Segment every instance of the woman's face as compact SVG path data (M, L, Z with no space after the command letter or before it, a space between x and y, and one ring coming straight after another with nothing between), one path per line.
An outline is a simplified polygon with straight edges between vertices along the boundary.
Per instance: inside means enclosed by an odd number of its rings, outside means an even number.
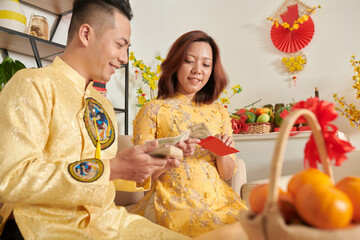
M185 54L185 60L180 66L177 72L177 92L191 98L199 91L203 88L210 78L213 66L212 63L213 62L212 49L209 43L205 42L192 42L189 46Z

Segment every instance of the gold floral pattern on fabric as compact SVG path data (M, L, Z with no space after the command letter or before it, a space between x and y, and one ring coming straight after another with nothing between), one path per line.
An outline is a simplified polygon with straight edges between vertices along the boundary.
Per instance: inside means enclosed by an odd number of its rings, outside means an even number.
M89 135L95 147L96 145L97 141L97 137L99 134L101 149L103 150L107 148L114 142L115 136L114 127L111 120L105 110L98 101L92 98L86 98L86 106L85 110L84 119L85 125ZM93 124L96 123L96 127L95 124Z
M239 211L246 208L245 203L219 175L216 165L216 155L207 150L197 146L193 155L183 159L179 167L165 172L156 180L148 194L132 208L129 212L148 215L153 209L157 223L168 228L186 235L193 237L220 227L238 221ZM204 104L198 105L183 95L178 94L174 99L158 100L153 100L145 104L140 110L133 123L134 144L141 144L153 139L176 136L182 132L188 130L188 126L204 122L213 135L220 134L232 135L229 115L227 111L221 104L215 103L208 105ZM151 202L149 194L153 194L153 205ZM235 160L235 155L230 155Z
M52 64L40 69L29 68L18 71L6 86L7 90L2 90L0 96L0 108L2 112L7 112L12 114L0 114L0 147L0 202L4 203L0 213L0 230L4 226L12 211L24 239L75 239L98 240L102 239L113 240L125 239L148 240L175 240L190 239L185 236L155 224L140 216L128 213L124 207L118 207L114 205L115 189L113 181L109 182L110 170L109 160L116 156L117 148L117 137L111 146L101 152L101 161L104 165L102 175L94 182L82 182L74 180L70 175L68 169L70 164L81 159L93 159L96 148L90 138L84 123L84 115L86 104L85 99L92 98L97 100L106 111L113 123L117 121L111 102L92 87L92 81L87 86L84 78L61 59L57 56ZM124 184L115 190L121 191L137 191L136 183L132 181L133 185ZM116 133L117 127L116 123L114 127Z
M75 179L82 182L91 182L95 181L99 178L100 178L104 170L104 166L101 160L95 159L86 159L88 160L83 160L77 161L69 165L68 170L71 176Z

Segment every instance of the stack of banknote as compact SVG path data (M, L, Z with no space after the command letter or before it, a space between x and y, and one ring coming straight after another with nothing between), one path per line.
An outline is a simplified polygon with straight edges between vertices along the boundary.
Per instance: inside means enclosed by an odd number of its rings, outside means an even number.
M200 139L204 139L212 135L210 131L204 122L201 123L189 126L188 128L189 128L191 132L190 133L190 137Z
M151 155L151 156L158 157L162 158L167 156L179 158L183 158L183 151L180 149L172 145L168 145L166 146L161 146L150 152L147 153Z
M183 155L182 150L174 146L179 142L182 141L186 141L189 137L194 138L200 139L204 139L212 135L205 123L201 123L193 125L192 125L188 127L190 129L187 131L183 132L177 136L157 139L159 147L152 151L147 153L153 156L161 157L170 156L178 157L182 158Z

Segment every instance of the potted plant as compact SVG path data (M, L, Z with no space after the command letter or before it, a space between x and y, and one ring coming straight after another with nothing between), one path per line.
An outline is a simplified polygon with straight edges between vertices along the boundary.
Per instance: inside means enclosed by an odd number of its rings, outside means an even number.
M26 68L24 64L18 60L15 60L15 61L8 56L2 61L2 62L0 65L0 91L2 90L5 85L17 71L21 69Z

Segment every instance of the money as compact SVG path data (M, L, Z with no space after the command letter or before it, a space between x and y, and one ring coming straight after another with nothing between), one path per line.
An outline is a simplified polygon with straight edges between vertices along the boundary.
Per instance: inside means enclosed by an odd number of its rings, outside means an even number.
M162 146L157 148L152 151L148 152L148 154L155 157L159 157L162 158L167 156L176 157L182 159L183 157L183 151L180 149L174 146L170 145L166 146Z
M164 138L156 139L158 142L158 146L172 145L176 145L178 142L187 140L189 138L190 130L184 132L177 136L173 137Z
M212 136L211 132L210 131L204 122L201 123L189 126L188 127L190 130L190 137L194 138L203 139L207 138L208 136Z

